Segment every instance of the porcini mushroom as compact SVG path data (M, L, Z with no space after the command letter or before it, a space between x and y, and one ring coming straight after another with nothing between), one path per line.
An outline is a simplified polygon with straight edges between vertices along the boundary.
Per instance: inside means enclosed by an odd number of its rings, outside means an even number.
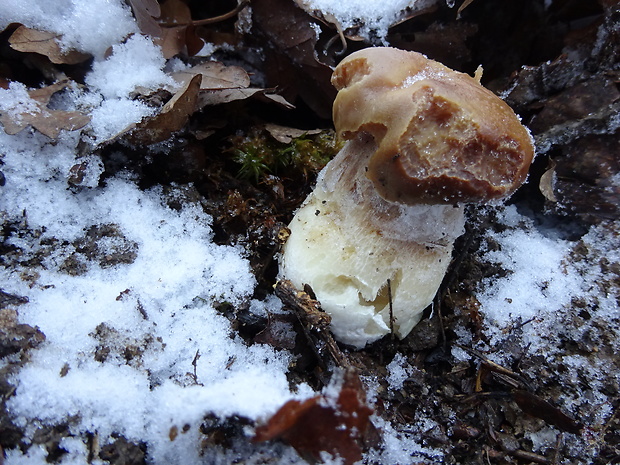
M314 190L297 212L289 227L291 232L282 252L280 277L288 279L299 289L309 283L323 308L332 318L331 329L337 340L359 349L393 331L403 339L420 320L424 309L432 302L449 265L454 241L464 230L464 204L499 201L511 195L525 180L534 152L531 136L510 107L473 77L450 69L418 53L383 47L359 50L344 59L335 69L331 82L339 90L333 106L334 123L338 135L348 141L340 152L320 173Z

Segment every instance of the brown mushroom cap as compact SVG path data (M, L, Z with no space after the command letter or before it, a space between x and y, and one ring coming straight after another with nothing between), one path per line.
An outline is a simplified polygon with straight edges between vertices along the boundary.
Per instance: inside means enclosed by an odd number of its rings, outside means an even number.
M533 140L511 108L497 96L467 74L456 72L418 53L383 47L362 49L344 59L336 68L331 83L339 90L333 109L335 127L342 138L349 139L360 131L369 132L379 147L368 162L367 174L380 196L387 200L408 204L427 203L480 203L508 197L525 181L534 153Z

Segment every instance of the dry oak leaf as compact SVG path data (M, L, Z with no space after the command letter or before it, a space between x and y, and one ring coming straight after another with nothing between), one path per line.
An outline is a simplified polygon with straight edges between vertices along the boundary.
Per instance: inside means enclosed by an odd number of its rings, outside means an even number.
M255 88L250 88L250 79L248 74L243 68L236 66L227 66L219 62L206 62L173 74L172 76L177 82L184 83L196 75L201 75L200 93L198 100L198 110L206 106L227 103L237 100L241 100L256 96L272 101L288 109L295 107L279 95L271 93L271 89Z
M48 108L47 105L52 95L68 86L71 83L67 80L63 80L49 86L29 91L28 93L31 99L35 101L36 106L34 110L18 114L0 113L0 122L3 124L5 132L10 135L17 134L28 126L31 126L43 134L52 139L56 139L61 130L73 131L84 127L90 120L90 116L84 114L76 111L53 110Z
M62 36L56 33L28 28L22 25L16 29L9 39L9 43L12 49L22 52L26 52L37 53L48 57L53 64L75 64L83 62L91 57L91 55L74 50L63 50L57 40Z
M186 52L187 56L192 56L199 52L204 46L204 41L196 34L196 28L193 23L190 9L188 5L181 0L166 0L161 6L161 14L160 21L162 34L159 43L165 58L170 58L181 52Z
M196 111L198 95L200 87L200 75L195 75L166 103L158 114L137 124L128 138L132 143L148 145L163 141L167 139L175 132L183 128L187 123L191 115Z
M258 427L253 440L258 442L276 439L282 439L294 447L301 456L311 461L321 461L325 453L341 458L344 465L351 465L362 459L362 452L367 434L372 427L370 420L372 409L367 406L365 393L358 375L352 368L343 373L342 383L337 394L332 384L328 387L326 393L303 401L291 400L284 404L269 420L266 424Z
M129 5L130 5L139 28L142 33L154 37L161 37L162 33L162 29L156 19L160 17L161 13L161 9L157 0L129 0Z

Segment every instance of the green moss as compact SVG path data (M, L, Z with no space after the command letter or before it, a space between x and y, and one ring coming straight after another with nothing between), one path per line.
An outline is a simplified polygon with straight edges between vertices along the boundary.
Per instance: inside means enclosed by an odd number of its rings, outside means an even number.
M257 183L267 174L284 175L290 171L305 177L320 170L340 149L342 145L337 141L334 130L325 130L315 134L305 133L298 137L292 138L289 143L284 143L277 140L265 129L261 127L254 127L245 134L237 135L231 138L233 159L239 166L239 177L253 181Z

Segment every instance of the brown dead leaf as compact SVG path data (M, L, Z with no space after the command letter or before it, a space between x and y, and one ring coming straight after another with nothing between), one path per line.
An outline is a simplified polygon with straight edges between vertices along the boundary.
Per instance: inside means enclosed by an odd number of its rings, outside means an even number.
M320 133L323 131L321 129L309 130L304 130L282 126L274 124L265 124L265 128L270 135L276 140L282 143L287 144L291 143L295 139L303 136L310 135L315 135Z
M90 116L75 111L53 110L46 107L50 99L53 94L63 89L69 85L69 80L61 81L49 86L29 91L29 95L37 104L37 108L34 112L23 113L17 116L1 113L0 120L4 127L5 132L10 135L17 134L28 126L31 126L43 134L52 139L56 139L61 130L73 131L84 127L90 120Z
M16 29L14 33L10 36L9 41L11 48L17 51L24 52L37 53L48 57L53 64L75 64L80 63L90 58L89 54L84 53L74 50L62 50L57 40L62 36L55 33L28 28L22 25Z
M161 13L161 9L157 0L128 0L139 28L142 33L157 38L162 36L162 29L156 19L160 17Z
M174 132L178 131L186 125L189 118L196 110L199 90L200 86L200 76L196 75L182 87L164 106L159 114L136 125L129 138L132 143L148 145L163 141L169 138Z
M206 106L221 104L253 97L259 97L276 103L288 109L295 108L285 98L271 92L273 90L258 88L250 88L250 79L247 72L243 68L235 66L227 66L219 62L205 62L183 71L175 73L171 76L179 83L185 83L196 76L200 76L200 94L198 100L198 108L202 109Z
M159 42L165 58L169 58L183 52L190 56L194 55L201 50L204 45L204 41L197 35L189 7L186 3L180 0L166 0L161 6L162 35Z
M325 394L313 397L302 402L295 400L287 401L269 420L266 424L258 427L254 439L258 442L276 439L282 439L294 447L301 456L313 461L322 461L322 453L328 453L335 457L340 457L345 465L351 465L360 460L367 435L372 428L370 417L372 410L366 403L366 396L358 374L350 368L343 373L342 383L337 394L332 394L336 386L331 385Z
M185 83L191 79L196 75L200 75L202 77L200 85L201 90L244 88L248 88L250 84L250 79L247 73L243 68L235 66L227 66L219 62L206 62L173 74L172 77L178 82Z
M551 166L541 176L539 182L539 190L548 201L553 202L557 202L557 198L554 192L554 186L556 178L555 167L556 164L551 160Z
M278 89L282 96L288 101L294 102L298 95L318 115L325 118L331 118L331 108L336 92L330 82L332 69L318 60L315 49L317 41L316 28L319 24L309 15L289 0L253 0L252 6L254 33L266 38L268 47L264 47L266 55L265 67L268 81L267 85Z
M533 393L523 390L516 390L512 392L512 398L523 411L528 414L541 419L547 423L555 426L564 431L574 434L578 434L583 429L584 425L564 413L558 408Z

